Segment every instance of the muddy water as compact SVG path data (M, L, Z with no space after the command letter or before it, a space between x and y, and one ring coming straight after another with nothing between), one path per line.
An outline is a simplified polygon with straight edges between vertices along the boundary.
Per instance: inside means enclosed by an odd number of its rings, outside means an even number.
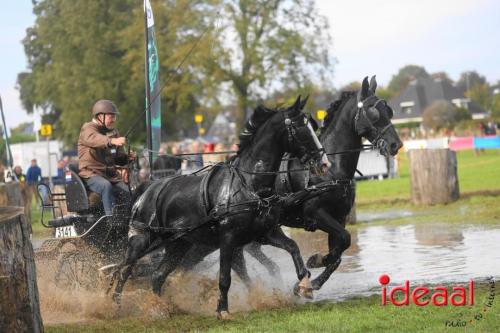
M379 293L378 277L384 273L391 275L391 283L399 284L408 278L412 284L425 283L465 282L472 278L477 279L489 276L500 277L500 226L482 226L430 223L412 225L392 226L367 226L351 231L352 245L344 254L342 264L320 291L315 292L315 300L341 300L351 296ZM132 281L127 285L121 308L116 307L102 290L91 290L63 291L54 286L50 265L38 262L40 297L44 321L49 324L135 316L151 318L166 318L173 312L184 312L213 314L216 306L218 291L217 273L218 269L218 253L214 253L197 266L193 273L176 272L168 281L161 298L152 295L147 281ZM286 252L264 245L263 251L279 264L281 272L281 279L271 277L263 266L249 255L245 254L250 275L255 283L250 293L233 273L233 282L230 292L230 309L234 312L282 306L303 301L291 296L291 289L297 280L291 258ZM327 238L322 232L286 231L298 242L305 260L312 254L318 252L325 254L327 250ZM313 277L320 273L322 269L312 269Z
M378 277L384 273L389 274L393 283L398 284L407 279L413 283L431 284L453 282L465 282L472 278L478 279L490 276L500 277L500 226L481 226L445 224L436 223L398 226L369 226L351 231L352 245L344 254L342 264L320 291L315 292L315 299L339 300L350 296L371 294L379 291ZM326 253L327 238L320 233L292 232L292 236L298 243L305 259L314 252ZM289 284L296 280L292 270L291 260L284 255L278 256L285 281ZM271 255L275 250L267 247L265 252ZM313 277L321 272L321 269L313 269ZM256 269L261 270L258 263L254 263Z

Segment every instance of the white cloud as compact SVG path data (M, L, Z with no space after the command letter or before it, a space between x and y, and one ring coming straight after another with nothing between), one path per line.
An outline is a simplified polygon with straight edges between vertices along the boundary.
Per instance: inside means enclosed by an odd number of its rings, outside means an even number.
M419 53L418 49L423 51L435 32L440 30L443 23L452 20L456 23L468 23L465 18L469 14L493 2L493 0L421 0L417 1L399 0L353 0L349 1L341 0L317 0L319 12L329 18L334 44L331 52L340 60L336 68L336 85L341 85L353 80L359 80L365 75L375 74L367 71L376 69L383 81L387 81L402 66L409 63L425 64L421 62L429 58Z

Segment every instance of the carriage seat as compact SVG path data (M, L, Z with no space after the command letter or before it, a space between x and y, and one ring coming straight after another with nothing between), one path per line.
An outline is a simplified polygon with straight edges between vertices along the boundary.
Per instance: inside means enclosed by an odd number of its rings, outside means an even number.
M78 174L78 164L74 163L69 163L68 168L65 172L65 188L68 211L75 212L86 212L96 210L102 205L101 198L99 194L89 190L84 182Z

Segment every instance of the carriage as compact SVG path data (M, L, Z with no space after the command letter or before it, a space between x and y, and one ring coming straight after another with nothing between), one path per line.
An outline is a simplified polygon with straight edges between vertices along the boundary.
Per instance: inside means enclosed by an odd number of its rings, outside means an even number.
M42 183L38 185L38 194L42 203L42 213L41 222L44 227L52 229L52 237L45 240L39 248L35 250L37 260L44 261L48 263L53 273L53 280L58 287L70 289L79 288L92 289L98 286L102 274L100 269L120 261L126 246L130 208L128 204L119 204L114 206L112 215L105 215L104 210L99 194L89 191L85 184L78 174L78 165L69 163L64 173L64 191L52 192L48 185ZM134 272L134 276L142 276L151 271L153 255L145 259Z

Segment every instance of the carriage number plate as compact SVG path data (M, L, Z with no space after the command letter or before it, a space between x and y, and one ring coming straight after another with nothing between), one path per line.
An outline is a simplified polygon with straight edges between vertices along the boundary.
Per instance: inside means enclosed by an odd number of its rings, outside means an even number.
M55 237L58 238L64 238L77 236L76 230L75 230L74 226L70 225L72 226L56 227Z

